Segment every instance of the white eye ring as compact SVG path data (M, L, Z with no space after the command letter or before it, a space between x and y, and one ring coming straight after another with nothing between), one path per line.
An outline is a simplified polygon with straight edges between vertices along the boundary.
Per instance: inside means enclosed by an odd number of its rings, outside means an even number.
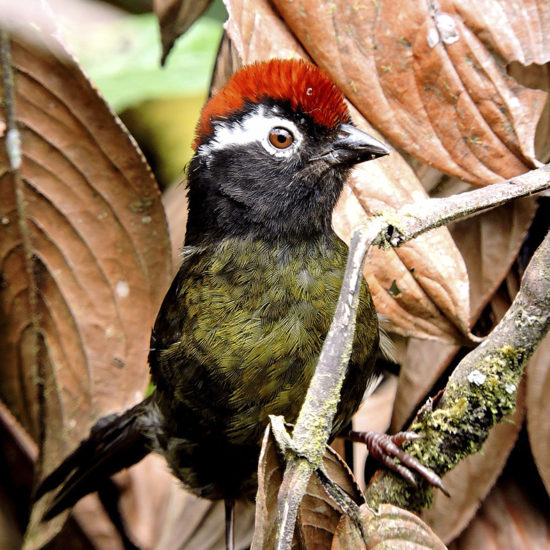
M237 146L255 143L259 142L269 154L278 157L291 157L303 142L303 134L292 121L281 116L274 116L264 105L258 105L256 110L245 116L240 121L228 123L224 121L217 121L214 125L213 136L199 147L197 152L207 160L215 151ZM292 137L292 142L285 148L277 147L270 139L270 134L275 128L289 133Z

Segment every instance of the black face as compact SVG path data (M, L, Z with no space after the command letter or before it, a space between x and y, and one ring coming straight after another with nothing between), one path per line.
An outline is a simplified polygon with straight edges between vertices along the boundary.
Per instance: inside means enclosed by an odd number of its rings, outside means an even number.
M359 149L356 133L369 138L373 147L375 140L346 124L331 130L314 122L311 117L294 111L285 103L266 102L261 104L250 104L227 120L214 123L214 134L200 145L189 167L189 198L190 208L186 243L191 244L208 235L213 238L231 235L252 236L267 239L300 237L309 238L330 230L332 212L353 163L365 160L365 142ZM369 156L380 156L381 152L373 153L370 148Z

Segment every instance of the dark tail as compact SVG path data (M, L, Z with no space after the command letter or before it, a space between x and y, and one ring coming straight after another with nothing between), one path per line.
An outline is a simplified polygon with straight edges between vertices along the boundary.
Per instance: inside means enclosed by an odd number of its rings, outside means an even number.
M119 415L113 414L99 420L92 428L89 437L52 472L42 481L35 494L36 501L49 491L58 490L43 517L44 521L50 519L73 505L84 496L96 490L101 483L111 475L140 461L151 451L151 441L143 431L144 417L149 416L148 412L151 404L151 396L134 407Z

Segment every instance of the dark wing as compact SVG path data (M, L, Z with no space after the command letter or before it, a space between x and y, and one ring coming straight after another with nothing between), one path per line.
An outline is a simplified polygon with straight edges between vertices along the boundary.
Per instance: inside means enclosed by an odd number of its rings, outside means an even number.
M73 505L82 497L97 490L100 483L113 474L138 462L150 452L150 440L143 430L143 418L149 416L148 411L151 401L151 397L120 415L110 415L99 420L92 429L88 438L51 473L42 481L35 494L36 501L49 491L58 490L44 516L45 520L50 519Z
M180 341L182 334L182 329L187 313L184 303L183 296L194 284L196 280L200 278L201 270L201 255L199 251L186 251L186 255L170 287L165 296L156 319L151 336L148 360L153 381L157 386L171 383L172 378L175 374L170 367L170 363L161 360L161 353L174 344Z

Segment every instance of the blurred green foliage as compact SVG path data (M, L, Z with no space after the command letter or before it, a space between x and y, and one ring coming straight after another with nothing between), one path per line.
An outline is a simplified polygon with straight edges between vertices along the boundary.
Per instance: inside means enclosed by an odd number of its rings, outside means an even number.
M183 177L182 171L192 155L191 144L200 110L206 99L216 55L223 31L222 24L228 16L221 0L214 0L203 16L175 43L164 67L160 67L161 43L157 19L153 13L135 14L114 10L81 28L64 25L64 34L78 60L113 109L118 113L140 146L151 166L162 189Z
M223 6L220 2L214 2L210 9L176 43L163 69L159 64L161 49L158 24L155 15L151 13L137 15L123 14L113 20L93 25L84 32L80 29L66 31L68 40L79 61L115 111L120 112L145 100L180 95L196 95L204 93L208 86L217 50L222 34Z

